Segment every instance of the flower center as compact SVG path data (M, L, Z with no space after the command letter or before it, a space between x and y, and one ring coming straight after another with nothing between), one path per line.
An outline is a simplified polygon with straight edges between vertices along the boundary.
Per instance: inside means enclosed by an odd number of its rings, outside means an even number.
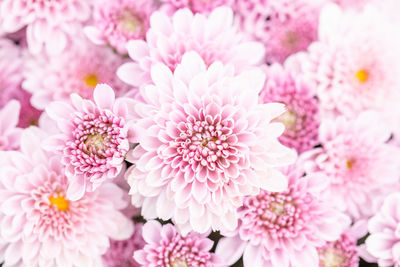
M319 266L324 267L340 267L346 262L346 258L339 254L339 253L336 249L332 248L327 248L329 249L325 249L319 252L319 256L321 265Z
M369 76L369 73L365 70L360 70L356 72L355 76L358 80L360 83L364 83L368 80Z
M352 159L350 159L346 161L346 166L348 169L352 169L354 165L354 160Z
M105 140L106 134L102 134L96 133L98 134L94 134L87 136L86 140L84 142L86 146L87 146L89 150L101 151L105 149Z
M127 32L140 32L142 29L142 22L140 18L139 18L135 15L128 9L124 9L124 10L120 16L119 20L121 24L122 29Z
M88 75L84 78L84 80L86 85L93 88L97 85L99 81L98 82L98 77L96 75L92 74Z
M295 130L298 118L296 113L290 110L288 110L276 119L278 120L278 121L283 123L284 124L286 129L291 131Z
M69 209L69 201L65 199L65 197L59 194L58 193L56 197L52 196L49 198L50 204L56 206L59 211L65 211Z
M294 48L296 45L298 41L298 38L296 32L292 31L288 31L285 36L285 38L283 44L285 47L290 48Z
M174 260L170 261L170 266L173 267L187 267L189 266L187 262L186 261L186 260L179 258L175 258Z

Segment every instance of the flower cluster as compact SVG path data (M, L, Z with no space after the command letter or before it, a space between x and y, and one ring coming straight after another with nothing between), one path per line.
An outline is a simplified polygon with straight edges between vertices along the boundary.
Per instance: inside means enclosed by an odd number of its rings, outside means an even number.
M397 0L4 0L0 0L0 265L6 267L353 267L359 266L400 267L400 43Z

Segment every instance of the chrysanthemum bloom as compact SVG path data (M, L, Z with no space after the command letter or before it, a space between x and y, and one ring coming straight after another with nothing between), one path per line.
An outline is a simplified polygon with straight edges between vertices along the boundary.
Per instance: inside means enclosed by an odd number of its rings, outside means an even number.
M358 219L370 216L374 213L374 201L391 189L394 190L393 184L397 183L400 176L400 149L392 145L386 143L390 137L390 132L380 120L379 116L372 112L364 112L353 120L348 120L343 117L340 117L334 120L323 120L320 127L319 138L323 147L302 154L306 160L305 166L308 172L323 172L330 178L330 189L335 197L335 201L342 208L352 217Z
M74 200L79 199L83 195L85 191L93 191L105 181L116 177L120 172L124 165L124 158L129 149L129 141L132 141L133 134L129 131L128 99L123 98L115 99L114 90L108 86L103 84L97 86L93 92L94 103L89 100L83 100L78 94L71 94L71 100L72 104L57 101L50 104L46 109L47 115L56 122L61 133L51 137L46 142L46 149L58 152L63 155L62 162L66 167L66 174L70 181L70 186L68 190L68 198Z
M219 259L214 253L209 252L213 245L213 241L209 239L204 235L195 233L191 233L186 236L182 236L171 223L163 226L158 221L148 221L143 227L143 237L146 243L143 249L135 252L134 255L135 260L143 267L161 267L165 266L172 267L182 267L186 266L197 267L203 266L208 267L228 266Z
M400 221L399 204L400 206L400 193L396 192L386 197L382 206L375 216L374 216L369 220L368 227L370 234L366 241L366 247L368 252L378 259L378 263L380 267L386 267L393 266L397 267L400 266L400 254L399 250L400 246L400 235L399 231Z
M21 151L11 151L1 152L0 163L0 200L2 204L0 210L0 222L2 226L0 234L0 257L5 262L2 266L25 267L36 267L43 266L62 267L67 266L80 267L84 266L93 267L102 266L102 255L108 250L110 238L119 240L129 238L133 231L133 223L119 211L127 205L122 199L122 191L113 183L105 184L93 193L87 193L80 201L70 201L66 199L67 179L64 174L64 169L58 155L42 150L40 145L47 134L35 127L31 127L24 131L21 138Z
M288 179L273 167L291 164L295 160L296 153L280 144L277 139L284 130L282 123L270 122L284 112L284 105L276 103L258 104L258 94L263 86L265 77L260 68L244 72L234 77L232 66L223 66L220 62L214 63L208 68L202 58L196 52L189 52L183 56L182 61L173 74L166 65L158 64L151 69L154 84L146 86L143 91L143 96L147 104L139 104L135 107L141 117L136 126L140 145L132 151L127 159L135 164L127 173L128 182L131 186L133 205L142 206L142 214L147 218L171 219L185 232L192 230L203 233L210 229L234 229L237 224L236 209L242 205L243 196L258 193L260 187L269 190L285 190Z
M99 45L103 45L108 44L115 48L120 54L127 54L126 45L127 41L135 39L144 39L149 25L150 14L154 11L155 7L152 5L152 1L144 0L119 0L115 1L104 0L96 2L94 7L93 16L93 21L92 26L85 27L85 32L91 41Z
M27 26L26 32L29 50L31 53L38 54L44 48L50 54L57 54L63 51L68 44L69 36L75 35L80 28L82 23L90 18L91 4L92 0L83 1L79 0L59 1L54 1L40 0L36 1L28 0L2 0L0 3L0 29L6 32L11 33L15 32Z
M160 0L160 2L165 3L165 4L168 8L169 9L176 10L180 8L189 8L194 13L207 13L211 12L216 8L222 6L230 6L233 4L234 0Z
M281 122L285 125L285 131L279 139L283 145L296 149L298 153L311 149L318 144L318 130L319 124L318 101L315 97L315 88L314 84L291 72L282 68L280 64L273 64L267 71L267 79L265 85L260 94L260 99L262 103L279 102L285 104L287 111L280 116L277 120Z
M288 56L297 52L306 50L313 41L317 40L318 34L318 18L321 7L325 0L314 0L310 1L306 0L236 0L235 9L236 18L239 25L242 30L253 37L256 40L264 44L266 49L266 60L269 62L278 62L282 63Z
M26 62L25 77L23 84L23 88L32 94L31 102L34 107L38 109L43 110L50 102L59 100L64 101L68 101L71 93L76 93L85 98L89 98L93 96L93 91L97 84L105 83L110 85L115 91L117 96L121 96L127 93L131 88L119 79L115 74L118 67L126 61L119 56L115 54L107 47L101 47L93 44L88 40L82 38L61 55L51 57L43 56L39 57L35 56L28 57Z
M327 241L336 241L349 223L349 218L337 210L327 188L329 183L326 176L318 175L309 175L302 177L304 173L298 169L294 168L286 171L289 178L289 188L283 192L275 193L263 190L258 195L246 197L243 206L238 209L240 221L236 234L219 241L216 254L223 257L230 264L234 263L243 252L243 263L245 267L263 267L268 266L275 267L306 266L318 266L318 254L317 247L321 246Z
M110 247L107 252L103 255L103 259L104 267L139 267L141 266L133 257L134 252L139 250L143 248L146 243L142 236L142 224L138 223L139 224L135 224L135 230L133 235L128 239L119 241L115 240L111 240Z
M12 100L0 110L0 151L9 150L14 150L19 148L20 144L20 137L23 129L17 127L20 111L20 106L19 102L15 100Z
M360 112L371 109L385 114L391 125L397 116L398 104L400 100L400 79L400 55L399 51L400 42L398 36L392 33L398 31L380 13L371 8L366 8L361 14L349 11L344 12L337 6L332 4L323 9L320 21L319 41L311 45L306 53L301 53L290 60L288 64L297 66L307 79L316 83L318 96L324 116L336 116L342 114L350 118L356 117Z
M331 241L318 248L319 262L319 267L359 267L359 253L360 249L357 246L357 240L366 235L368 231L366 221L359 221L354 224L341 235L340 238L335 241Z
M232 63L235 67L236 74L250 66L261 64L264 56L264 49L262 44L256 42L246 41L244 36L233 26L233 13L231 9L226 7L221 7L213 10L209 16L201 14L194 14L188 9L179 10L171 17L161 12L154 12L149 21L151 26L147 34L146 41L140 40L135 40L128 42L127 48L130 56L134 61L123 65L118 71L118 76L127 83L136 86L140 86L151 82L150 72L151 66L157 63L165 63L173 72L181 61L183 54L189 51L196 51L203 59L207 66L211 65L214 61L220 61L223 63Z

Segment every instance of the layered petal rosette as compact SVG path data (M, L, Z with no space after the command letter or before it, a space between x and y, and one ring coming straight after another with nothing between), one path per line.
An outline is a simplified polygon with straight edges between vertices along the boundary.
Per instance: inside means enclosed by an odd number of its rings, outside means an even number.
M238 228L234 233L226 233L227 237L220 240L217 247L216 254L223 257L226 262L233 264L243 253L243 261L244 267L261 267L268 266L275 267L308 266L318 266L319 261L317 248L321 246L327 241L336 241L344 229L349 225L350 221L348 217L337 210L329 194L327 177L319 175L304 176L299 167L285 171L289 178L289 188L282 192L271 192L263 190L256 196L250 196L245 198L243 206L238 209L240 221Z
M78 267L85 266L89 267L102 266L102 255L108 250L110 238L119 240L129 238L133 230L133 223L120 212L126 205L122 197L124 192L114 184L110 183L105 184L94 192L88 193L78 201L71 201L66 198L68 180L64 173L64 167L60 162L60 156L53 153L42 150L41 143L46 136L45 132L35 127L31 127L23 132L21 140L21 151L11 151L1 152L0 163L0 197L1 201L0 216L1 229L0 234L0 257L4 262L3 266L12 267L39 267L46 266L63 267L67 266Z
M274 168L287 165L295 161L296 153L280 144L277 139L284 130L283 124L271 121L284 112L284 105L276 103L258 104L258 95L264 83L264 73L258 68L235 75L232 66L225 66L218 61L208 66L196 52L190 52L185 55L173 74L166 65L158 64L151 69L153 84L144 87L142 93L145 103L136 105L136 110L142 117L135 126L139 134L138 139L140 145L129 153L127 159L134 164L127 173L126 177L131 187L133 205L142 206L142 213L147 219L159 217L163 219L172 219L185 232L192 230L203 233L210 229L234 229L237 224L237 208L242 205L244 196L258 193L260 188L275 191L284 190L287 186L287 178Z
M129 142L133 138L133 134L129 126L130 119L128 113L129 99L125 98L121 98L115 99L115 95L113 89L105 84L101 84L96 87L93 94L94 101L82 99L78 94L71 94L71 104L64 102L52 102L46 109L47 115L55 121L61 133L51 136L45 143L46 149L54 151L62 155L62 163L65 167L66 174L70 181L70 185L68 191L68 198L75 200L83 196L85 191L93 191L108 179L115 178L124 167L124 159L130 147Z
M120 78L129 85L138 86L151 82L150 70L153 65L158 63L162 63L166 65L173 71L181 61L183 55L189 51L196 51L208 66L217 61L233 64L237 73L246 68L263 63L264 51L263 45L254 41L250 41L233 26L233 13L231 9L227 7L220 7L213 10L208 16L201 14L194 14L188 9L182 9L175 12L171 18L167 14L160 12L154 12L150 19L150 28L147 33L146 37L146 41L140 40L133 40L128 43L127 48L130 58L134 61L125 64L120 67L117 73Z

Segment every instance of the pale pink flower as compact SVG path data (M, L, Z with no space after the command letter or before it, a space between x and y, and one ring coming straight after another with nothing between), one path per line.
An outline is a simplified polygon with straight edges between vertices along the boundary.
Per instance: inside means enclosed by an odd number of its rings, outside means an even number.
M25 267L35 267L44 266L61 267L68 266L79 267L86 266L91 267L103 265L101 255L107 251L110 238L119 240L129 238L133 231L133 223L119 211L127 205L122 199L122 191L115 184L109 183L105 184L93 193L88 193L78 201L71 201L66 199L66 193L68 184L59 156L41 149L41 143L47 134L34 126L24 131L21 138L21 151L11 151L1 152L0 163L0 200L2 204L0 208L0 222L2 226L0 233L0 257L6 262L2 266Z
M135 260L143 267L162 267L166 266L177 267L185 266L196 267L211 267L226 266L219 257L209 251L213 246L213 241L209 239L204 235L194 233L190 233L186 236L182 236L172 224L167 224L163 226L158 221L148 221L143 227L143 237L146 243L143 249L135 252L134 255Z
M15 150L19 148L20 144L20 137L22 132L22 128L17 128L18 120L20 112L20 103L15 100L10 100L0 111L0 151L9 150Z
M323 147L312 150L303 154L306 169L308 173L322 172L328 176L330 180L330 189L335 197L335 202L353 218L357 219L370 217L376 210L376 202L391 190L395 190L399 188L396 184L400 176L400 149L392 145L386 143L390 137L390 132L382 122L377 114L372 112L364 112L355 119L349 120L344 117L339 117L334 120L326 119L321 122L319 137Z
M357 245L357 241L361 238L366 235L368 231L366 221L360 221L354 224L341 234L340 238L334 241L327 242L322 246L318 248L319 262L319 267L359 267L359 257L360 249Z
M214 61L220 61L225 64L230 62L234 65L236 73L251 66L257 65L261 64L264 54L264 49L262 44L255 42L245 40L245 38L233 25L233 13L231 9L226 7L221 7L213 10L208 16L201 14L194 14L188 9L183 9L179 10L170 17L166 14L161 12L154 12L150 19L151 27L147 33L146 42L142 40L133 40L128 43L127 47L130 57L134 62L127 63L120 67L117 73L120 78L127 83L136 86L140 86L151 82L150 71L153 64L160 63L165 63L173 72L181 61L183 54L189 51L196 51L203 59L207 66L211 65Z
M400 112L398 105L400 98L400 79L400 55L398 47L400 46L400 38L392 33L397 31L382 14L372 8L367 8L362 12L356 13L352 11L343 12L338 6L332 4L325 7L321 14L319 32L319 41L312 44L306 53L300 53L289 60L288 64L296 68L305 75L305 78L316 83L318 97L320 101L323 116L333 116L344 115L350 118L356 117L360 112L371 109L382 113L389 126L398 122L397 117Z
M368 221L368 227L370 234L366 241L366 247L368 252L378 259L377 260L380 267L386 267L393 266L397 267L400 266L400 233L399 229L400 223L400 193L396 192L386 197L383 204L378 212Z
M282 63L288 56L297 52L306 50L313 41L317 40L318 34L318 18L321 7L327 1L323 0L236 0L235 9L236 20L243 31L251 36L256 40L264 44L266 49L266 60L269 62L278 62Z
M125 54L127 53L126 44L129 40L136 39L144 39L148 28L150 15L155 9L151 1L145 0L118 0L114 1L104 0L95 2L93 14L93 23L89 26L85 27L85 32L89 39L96 44L101 45L109 44L119 52L117 53Z
M234 2L234 0L160 0L160 2L165 4L167 10L172 10L176 11L177 9L184 8L188 8L194 13L208 13L212 12L215 8L222 6L232 6ZM164 6L161 8L165 8Z
M246 197L243 206L238 209L240 222L235 234L229 234L219 242L215 253L220 256L229 264L233 263L243 254L243 263L245 267L263 267L267 266L274 267L307 266L318 267L318 254L317 247L322 246L327 241L334 241L338 239L343 231L350 223L349 218L337 210L327 189L329 184L327 177L320 175L308 175L303 177L304 172L298 167L285 171L289 179L289 188L283 192L275 193L263 190L258 195Z
M271 121L284 112L284 105L276 103L258 104L258 95L264 83L264 73L259 69L244 72L235 76L231 67L225 67L219 62L213 64L208 68L200 56L193 51L183 55L182 61L173 74L169 68L162 64L155 65L151 71L154 84L144 87L143 96L147 103L137 104L136 109L142 117L135 126L138 133L139 146L129 153L127 159L135 164L127 173L126 177L131 187L133 205L142 206L142 215L149 219L159 217L166 220L172 218L184 233L192 230L203 233L210 229L235 229L237 222L236 209L241 205L244 196L258 193L259 188L277 191L287 188L287 179L275 167L287 165L294 161L296 153L280 144L277 139L284 130L283 124Z
M135 226L135 230L133 234L129 239L125 240L111 240L110 247L107 251L103 256L104 267L139 267L141 266L133 257L134 252L139 250L143 248L146 243L142 236L142 224L138 222Z
M92 0L87 0L83 1L79 0L60 1L34 0L2 0L0 3L0 30L5 32L12 33L17 31L27 26L26 31L28 46L30 52L36 54L40 53L44 48L48 54L58 54L62 52L68 44L70 36L75 35L82 28L82 23L90 18L91 6Z
M315 88L314 84L309 82L293 72L287 70L278 64L273 64L267 71L267 79L265 85L260 94L261 103L278 102L285 104L287 111L276 119L285 125L285 131L279 139L283 145L296 149L298 154L311 149L318 144L319 112L318 101L315 97Z
M89 100L83 100L78 94L71 94L71 104L59 101L53 102L46 108L46 114L56 122L61 133L51 136L45 143L47 149L51 150L63 155L62 162L66 167L66 174L70 181L70 185L68 191L68 198L74 200L78 199L83 196L85 190L89 192L93 191L105 181L116 177L124 167L124 158L129 149L129 142L133 136L129 129L129 119L128 111L129 99L123 98L115 99L115 95L113 89L103 84L96 87L93 94L94 102Z
M111 49L94 45L88 40L81 38L60 55L54 56L39 55L41 56L28 56L26 59L25 80L23 83L23 88L32 94L31 103L36 108L42 110L51 102L57 100L68 101L71 93L76 93L85 98L90 98L96 85L102 83L108 84L114 88L117 96L121 96L127 93L131 88L117 78L115 74L118 67L126 61L118 55L113 53Z

